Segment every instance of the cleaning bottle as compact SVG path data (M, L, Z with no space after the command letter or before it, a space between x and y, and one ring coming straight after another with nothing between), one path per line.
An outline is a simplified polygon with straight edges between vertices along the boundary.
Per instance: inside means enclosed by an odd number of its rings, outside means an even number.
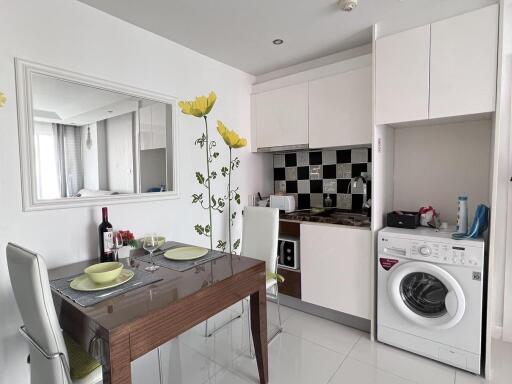
M457 224L456 233L466 234L468 231L468 209L467 200L468 200L467 196L459 196L458 199L458 203Z

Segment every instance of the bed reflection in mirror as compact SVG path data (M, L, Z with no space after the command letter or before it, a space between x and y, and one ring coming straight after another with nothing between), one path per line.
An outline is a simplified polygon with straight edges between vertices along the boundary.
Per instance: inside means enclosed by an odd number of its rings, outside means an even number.
M46 200L169 191L173 191L172 116L172 105L137 97L39 73L31 73L33 131L33 157L32 161L36 184L35 189L37 200Z

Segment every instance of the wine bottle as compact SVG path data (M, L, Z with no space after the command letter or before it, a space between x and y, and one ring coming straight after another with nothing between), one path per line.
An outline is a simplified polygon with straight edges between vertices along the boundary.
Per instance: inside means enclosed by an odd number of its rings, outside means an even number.
M102 222L99 226L99 244L100 258L100 262L105 262L114 261L114 255L112 249L113 233L113 229L112 225L108 222L108 211L107 207L102 207Z

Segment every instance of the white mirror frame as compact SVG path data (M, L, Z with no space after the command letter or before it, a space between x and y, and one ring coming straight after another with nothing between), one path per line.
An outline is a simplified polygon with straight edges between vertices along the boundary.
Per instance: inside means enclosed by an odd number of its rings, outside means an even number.
M178 166L179 162L178 145L177 98L163 94L144 90L53 67L15 58L16 82L18 119L23 211L57 209L112 204L131 203L179 198L179 177ZM172 136L173 190L165 192L145 193L140 193L91 197L70 197L48 200L38 200L37 195L36 177L33 154L35 153L34 138L32 92L32 74L38 74L51 76L84 85L172 105Z

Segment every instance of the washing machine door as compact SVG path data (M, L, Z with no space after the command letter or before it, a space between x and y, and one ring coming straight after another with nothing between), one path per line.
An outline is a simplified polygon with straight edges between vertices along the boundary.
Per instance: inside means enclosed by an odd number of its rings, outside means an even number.
M447 329L453 327L462 319L465 311L465 300L463 291L458 282L445 270L434 264L414 261L401 264L392 270L388 280L388 293L391 301L400 314L413 323L432 329Z

